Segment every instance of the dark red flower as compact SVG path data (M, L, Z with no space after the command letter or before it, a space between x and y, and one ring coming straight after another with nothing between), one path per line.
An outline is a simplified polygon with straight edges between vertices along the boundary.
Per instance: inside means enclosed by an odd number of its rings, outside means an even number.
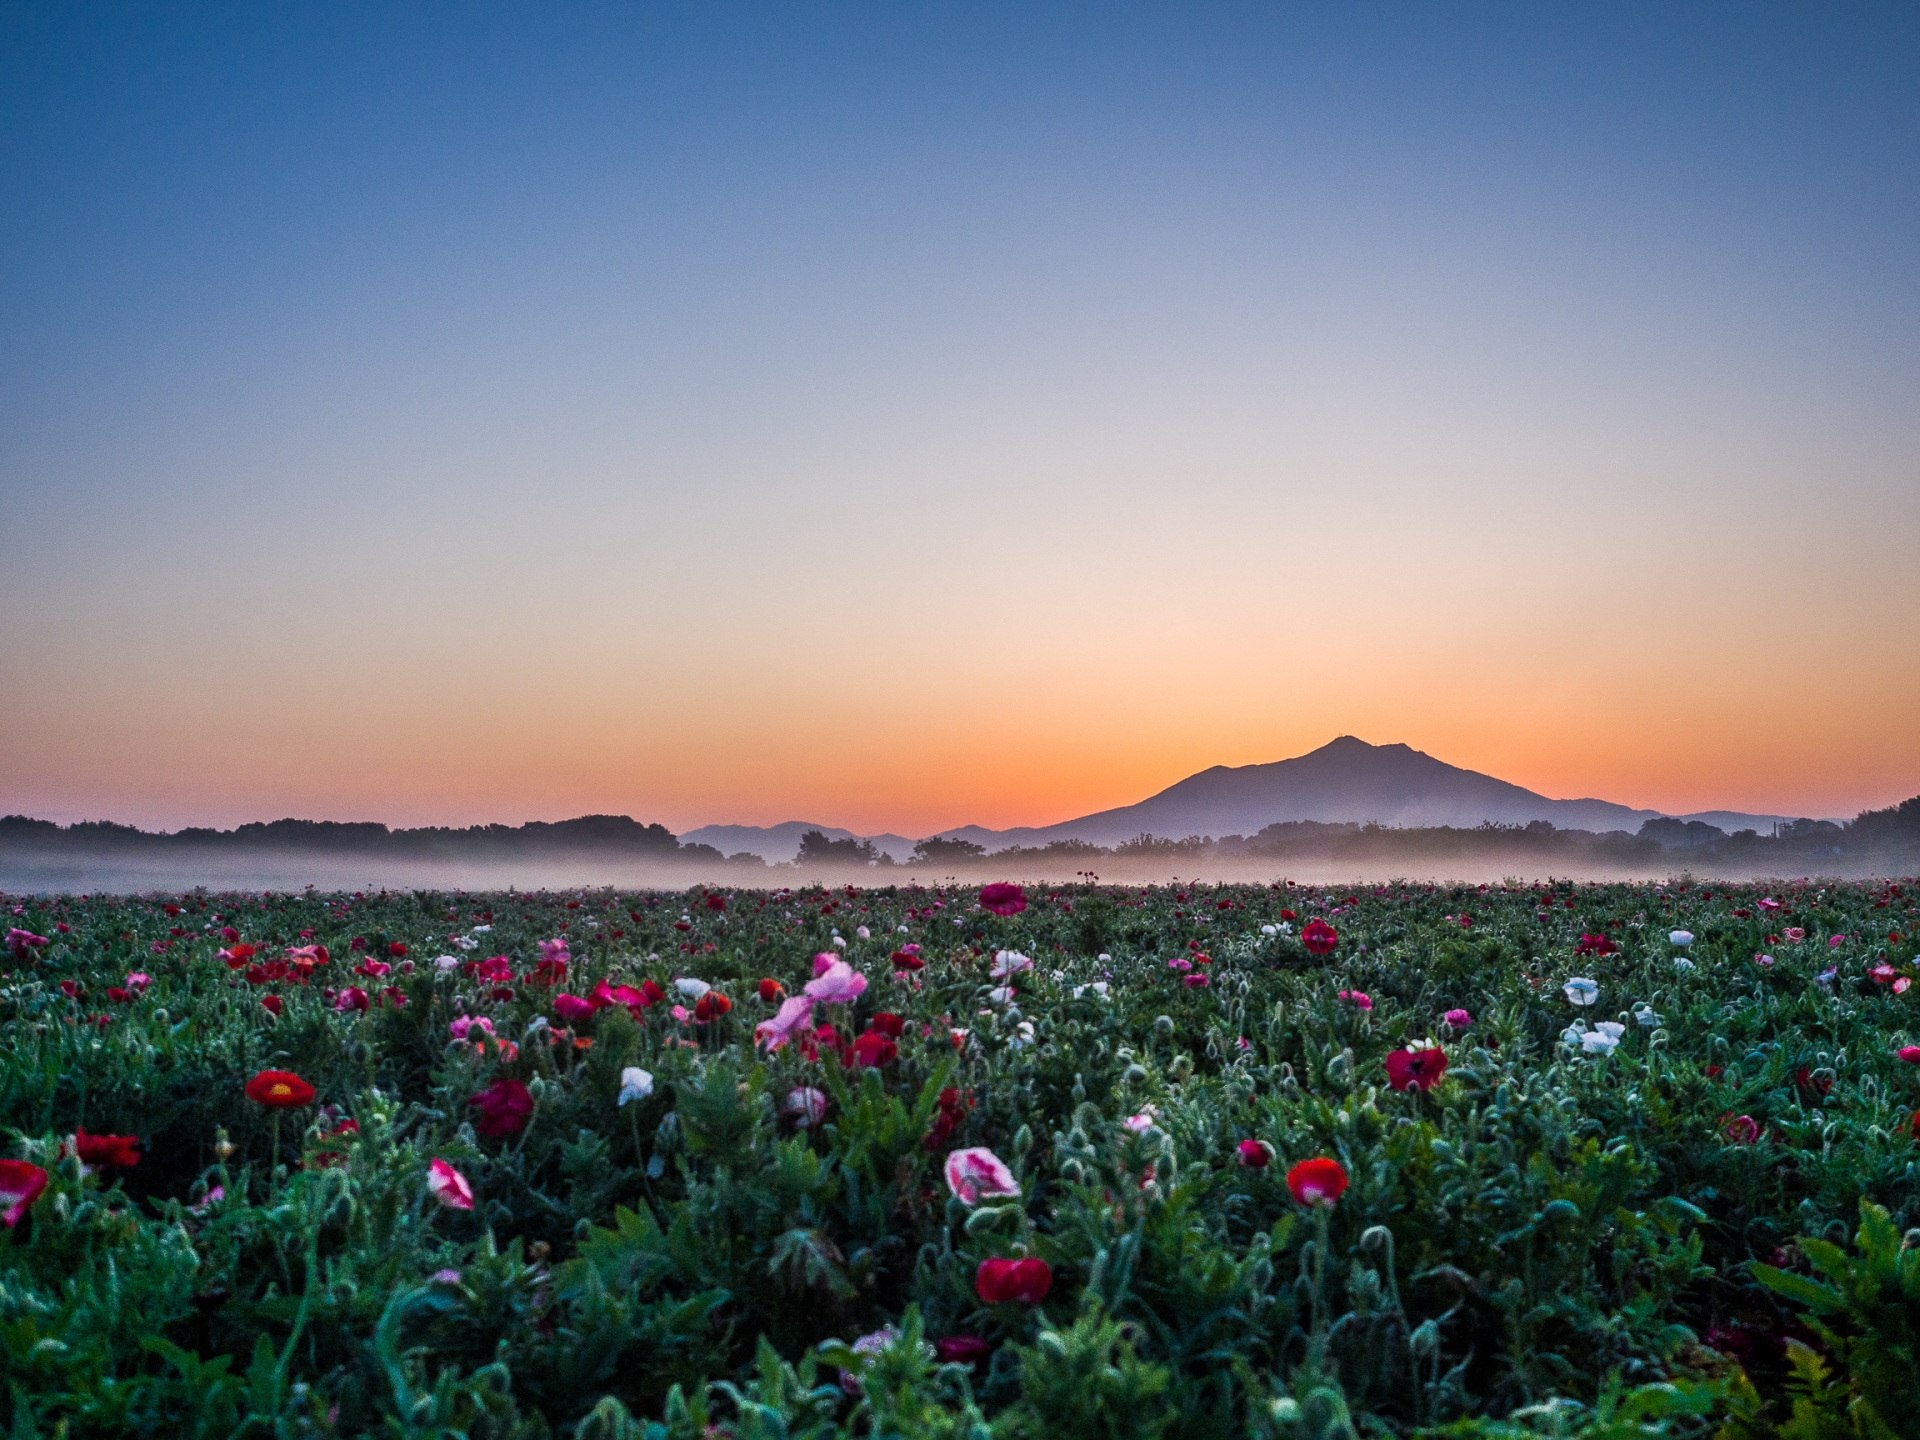
M139 1156L136 1139L130 1136L90 1135L82 1129L78 1129L75 1136L76 1151L82 1164L89 1167L114 1168L131 1168L138 1164Z
M694 1010L695 1023L706 1024L729 1012L731 1008L731 1001L723 994L717 991L710 990L697 1001Z
M786 995L785 987L772 978L764 978L759 982L758 989L759 998L765 1003L775 1004Z
M1021 913L1027 907L1027 901L1022 887L1016 884L1000 882L982 887L979 898L982 907L997 915L1009 916Z
M400 942L392 942L387 947L389 955L394 958L403 958L409 953L407 944Z
M707 909L715 911L724 911L727 906L727 899L724 894L712 893L706 896L705 902Z
M1305 925L1301 932L1301 941L1309 952L1318 955L1324 955L1332 952L1337 942L1337 931L1324 920L1316 918Z
M469 1105L480 1111L475 1127L482 1136L494 1137L516 1133L525 1128L534 1108L532 1096L524 1083L515 1079L503 1079L470 1098Z
M1283 921L1291 922L1298 918L1297 914L1294 910L1287 908L1283 908L1279 913L1279 918Z
M133 998L132 992L120 987L108 987L106 994L109 1003L117 1004L130 1002Z
M1263 1169L1270 1164L1274 1153L1272 1147L1265 1142L1250 1138L1240 1142L1236 1149L1236 1161L1242 1168Z
M893 1039L898 1039L904 1035L905 1023L901 1016L888 1012L881 1012L873 1017L868 1024L867 1030L877 1032Z
M294 1073L276 1070L262 1070L246 1084L245 1093L251 1099L270 1108L297 1108L311 1103L316 1093L316 1088Z
M1051 1288L1052 1272L1048 1263L1037 1258L1012 1259L990 1258L981 1262L976 1275L976 1293L983 1302L989 1304L1012 1302L1034 1305L1044 1300Z
M1443 1076L1447 1067L1446 1055L1442 1049L1436 1047L1415 1051L1397 1049L1389 1053L1385 1061L1391 1089L1402 1092L1412 1086L1424 1091L1432 1089Z
M968 1335L959 1335L938 1339L935 1347L938 1360L943 1364L955 1363L973 1366L990 1354L993 1347L984 1337Z
M894 951L889 958L896 971L917 971L924 968L925 962L918 954L903 949Z
M262 1007L277 1017L284 1013L284 1003L281 997L272 993L262 998Z

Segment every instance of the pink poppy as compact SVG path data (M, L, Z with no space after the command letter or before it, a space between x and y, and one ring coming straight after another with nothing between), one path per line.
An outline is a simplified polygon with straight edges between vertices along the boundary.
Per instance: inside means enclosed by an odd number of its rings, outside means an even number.
M836 961L803 987L806 995L821 1003L849 1003L863 993L867 987L866 978L844 961Z
M986 1197L1017 1197L1022 1193L1009 1168L987 1147L975 1147L951 1152L944 1163L944 1174L951 1193L970 1208Z
M1444 1075L1447 1065L1445 1052L1437 1047L1415 1051L1399 1049L1390 1052L1386 1058L1386 1067L1391 1088L1399 1092L1414 1086L1423 1091L1432 1089Z
M1052 1279L1051 1268L1046 1261L1036 1258L1018 1259L991 1258L981 1262L976 1275L976 1293L983 1302L989 1304L1008 1302L1036 1305L1043 1301L1050 1290Z
M1351 1003L1357 1008L1364 1011L1369 1011L1374 1007L1370 997L1366 992L1341 990L1337 994L1337 999Z
M16 1226L34 1202L47 1187L49 1180L47 1172L39 1166L23 1161L7 1159L0 1161L0 1207L0 1221L10 1228Z
M1241 1141L1236 1149L1237 1164L1243 1168L1264 1169L1269 1165L1274 1157L1273 1147L1265 1142L1255 1139L1249 1139Z
M807 1029L814 1001L811 996L803 994L785 1000L774 1016L755 1027L755 1042L766 1044L771 1051L781 1048Z
M435 1158L429 1166L428 1189L433 1198L448 1209L472 1210L474 1202L470 1184L461 1172L443 1159Z
M555 1013L560 1019L569 1024L576 1024L589 1018L601 1007L596 1007L591 1000L570 994L563 993L554 997L552 1007Z

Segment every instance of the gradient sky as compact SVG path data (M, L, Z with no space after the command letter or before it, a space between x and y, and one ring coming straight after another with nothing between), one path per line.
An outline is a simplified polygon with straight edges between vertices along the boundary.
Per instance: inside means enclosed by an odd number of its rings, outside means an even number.
M1904 7L1570 6L74 6L0 4L0 809L171 826L294 815L447 824L618 811L675 826L804 818L870 831L1049 822L1138 799L1206 765L1278 760L1345 733L1414 747L1549 793L1661 807L1844 815L1920 792L1920 12Z

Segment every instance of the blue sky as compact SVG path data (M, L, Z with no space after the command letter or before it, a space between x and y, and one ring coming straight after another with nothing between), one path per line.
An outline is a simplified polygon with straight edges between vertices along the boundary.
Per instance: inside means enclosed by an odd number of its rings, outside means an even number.
M0 808L184 823L296 811L401 820L508 819L612 808L680 824L809 816L874 829L1041 822L1132 800L1206 764L1280 759L1345 731L1415 746L1547 791L1657 806L1841 811L1920 790L1916 431L1920 21L1897 8L1077 7L72 8L0 8L0 504L0 642L14 659Z

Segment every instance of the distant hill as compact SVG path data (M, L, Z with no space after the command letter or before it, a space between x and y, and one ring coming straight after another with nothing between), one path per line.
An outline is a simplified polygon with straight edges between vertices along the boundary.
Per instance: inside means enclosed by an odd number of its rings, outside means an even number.
M1590 798L1557 800L1481 773L1455 767L1402 744L1376 745L1345 735L1306 755L1278 762L1206 769L1140 802L1053 825L995 832L973 825L939 833L999 848L1074 839L1110 846L1147 832L1162 837L1253 835L1270 824L1302 820L1375 822L1389 827L1476 826L1486 822L1519 825L1542 819L1559 828L1602 832L1634 829L1660 813Z

